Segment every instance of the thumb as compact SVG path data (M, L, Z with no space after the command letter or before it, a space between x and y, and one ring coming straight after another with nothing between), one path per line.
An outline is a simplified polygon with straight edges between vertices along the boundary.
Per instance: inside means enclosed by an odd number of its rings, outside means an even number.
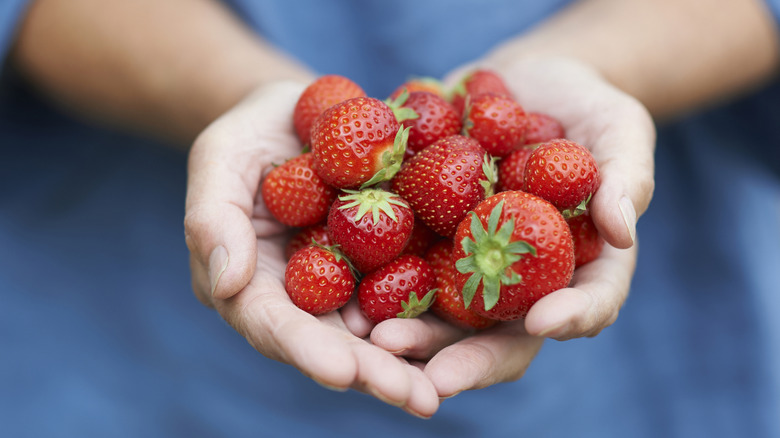
M205 278L194 279L193 287L200 297L223 299L233 296L245 287L253 277L257 256L257 244L255 232L249 218L243 210L234 204L215 200L210 202L204 202L188 207L185 217L185 231L186 241L191 253L193 268L206 273Z
M593 148L594 155L600 165L601 185L591 202L591 214L600 233L608 243L617 248L629 248L636 242L636 222L648 207L652 197L654 188L654 158L655 131L652 120L643 106L626 95L624 105L616 105L615 111L620 111L621 125L603 131Z
M194 267L207 274L193 275L193 287L201 299L226 299L236 294L248 284L255 272L258 253L257 238L280 232L284 227L271 218L257 194L262 175L275 163L300 151L291 123L293 108L303 87L299 83L286 82L272 84L258 89L228 113L213 123L196 140L190 152L188 167L188 187L185 211L185 235Z

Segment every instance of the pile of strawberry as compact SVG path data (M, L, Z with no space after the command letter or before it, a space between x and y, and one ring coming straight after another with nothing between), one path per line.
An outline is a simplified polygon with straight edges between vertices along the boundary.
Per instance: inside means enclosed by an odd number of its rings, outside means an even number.
M456 88L446 91L437 81L414 79L402 84L386 101L370 97L350 79L335 75L324 76L311 83L299 97L292 122L302 144L302 154L273 169L262 182L261 190L266 207L277 220L297 229L287 248L286 289L294 305L314 315L342 308L355 294L363 314L375 324L392 317L414 317L429 309L443 319L460 327L482 329L501 321L523 318L534 303L542 297L569 284L575 268L596 258L604 245L588 213L588 202L599 188L600 178L595 160L586 148L565 138L565 130L557 120L546 114L528 112L515 100L500 76L490 70L477 70L465 76Z

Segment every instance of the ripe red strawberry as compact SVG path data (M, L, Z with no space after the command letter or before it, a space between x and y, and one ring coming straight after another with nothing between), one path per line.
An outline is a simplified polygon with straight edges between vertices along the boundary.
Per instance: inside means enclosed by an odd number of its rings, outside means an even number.
M526 131L525 144L533 144L540 143L555 139L565 138L566 134L565 130L561 123L555 118L547 114L535 112L529 112L525 114L528 121L528 126Z
M272 170L262 182L261 191L264 202L270 213L282 223L290 226L303 227L315 224L324 220L327 216L330 206L337 195L337 191L325 183L312 169L313 157L311 153L306 153L290 160Z
M423 222L419 219L415 219L412 234L407 245L402 252L402 254L411 254L423 257L427 251L440 237Z
M456 285L462 292L465 304L476 313L492 319L507 320L523 318L534 303L547 294L567 286L571 280L574 268L574 253L572 236L569 228L560 212L548 202L536 196L518 191L505 191L497 194L480 203L458 227L454 240L453 258L457 268Z
M527 121L525 112L522 107L510 97L500 95L493 93L484 93L472 99L465 110L463 126L464 134L477 140L484 149L491 154L498 157L504 157L525 143L525 135L527 127Z
M365 189L361 191L349 191L346 195L338 197L331 207L327 222L330 237L332 241L339 245L341 250L352 262L356 269L363 273L368 273L396 258L406 246L411 235L414 223L414 215L408 203L399 196L380 189Z
M396 88L391 94L388 99L391 100L395 100L405 91L408 93L418 92L419 91L430 92L444 98L446 94L442 83L438 79L427 77L421 77L417 78L413 78L408 80Z
M314 154L313 168L324 181L337 188L357 188L388 180L395 174L403 161L408 131L399 129L400 126L392 110L382 101L368 97L359 97L346 100L327 109L316 120L312 128L312 150Z
M431 306L430 310L442 319L461 328L472 329L485 329L496 324L496 321L478 315L470 309L466 309L461 292L456 286L455 279L458 274L452 259L453 243L449 240L442 240L431 247L425 256L425 259L433 269L436 280L437 295L435 300Z
M285 254L288 261L292 256L292 255L300 249L310 245L314 242L323 246L332 246L333 244L330 240L327 231L327 225L323 222L301 229L290 238L285 248Z
M482 94L487 93L492 93L503 96L512 97L512 93L507 86L502 77L492 70L482 69L478 69L465 76L455 87L452 92L452 103L460 115L464 112L466 97L473 99Z
M303 91L296 104L293 115L293 124L300 141L304 144L310 144L310 132L315 119L324 111L330 107L349 98L365 96L364 90L350 79L339 75L324 75L315 80Z
M595 194L600 185L600 176L598 167L595 159L585 147L575 142L564 139L557 139L540 144L527 161L524 173L524 179L523 190L541 197L545 199L562 211L565 217L570 217L583 213L591 197Z
M584 212L584 213L566 220L570 227L574 242L575 260L575 268L594 260L599 256L604 246L604 241L598 232L588 211Z
M498 162L498 180L496 184L496 192L512 190L522 190L524 181L524 171L526 163L531 154L537 145L527 145L517 149Z
M405 318L413 318L426 311L435 297L435 278L432 268L422 258L411 255L403 255L367 275L363 278L358 287L358 299L359 305L364 315L375 324L394 317Z
M441 97L431 92L411 92L401 107L413 110L418 117L411 118L401 121L401 126L410 128L407 146L407 153L412 154L442 138L460 133L462 126L460 116L451 104Z
M454 135L440 140L422 150L407 160L391 182L392 190L408 201L418 218L440 235L449 237L453 235L458 224L472 208L492 192L497 171L494 162L475 140L458 135Z
M301 309L313 315L319 315L333 311L345 305L349 300L355 289L355 279L345 258L333 249L320 246L307 246L296 252L289 261L285 273L285 285L287 293L294 304Z

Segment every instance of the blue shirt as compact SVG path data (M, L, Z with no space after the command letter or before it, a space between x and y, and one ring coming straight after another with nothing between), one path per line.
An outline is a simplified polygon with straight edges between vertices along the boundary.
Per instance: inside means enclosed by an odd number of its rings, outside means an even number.
M39 100L12 71L5 71L0 88L0 436L22 437L59 436L404 436L687 437L780 437L780 268L780 81L753 95L659 128L656 189L652 207L639 222L640 256L632 291L617 322L594 339L547 343L522 380L465 393L446 401L432 420L421 421L360 393L334 393L318 386L292 368L259 356L241 337L192 296L182 227L186 156L146 140L79 122ZM231 7L264 37L323 73L341 73L357 80L371 95L384 96L410 74L439 76L560 9L567 1L359 2L285 2L230 0ZM24 2L7 0L0 5L0 47L6 48ZM777 14L780 1L768 2ZM327 46L309 43L330 40Z

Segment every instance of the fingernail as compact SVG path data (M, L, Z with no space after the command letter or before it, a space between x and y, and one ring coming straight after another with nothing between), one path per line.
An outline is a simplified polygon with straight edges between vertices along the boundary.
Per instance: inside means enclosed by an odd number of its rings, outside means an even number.
M421 419L426 420L430 419L432 417L428 416L425 416L414 411L405 406L401 408L407 413Z
M633 204L630 198L624 196L619 199L619 207L626 227L629 234L631 238L632 243L634 243L636 239L636 212Z
M461 393L459 391L447 396L443 396L445 397L440 396L439 399L441 401L443 401L454 397Z
M209 260L209 276L211 284L211 295L213 296L219 281L227 266L229 257L225 248L220 245L215 248L210 255Z
M368 392L373 396L379 400L387 404L399 407L403 407L403 402L394 401L385 396L373 387L369 387Z
M565 321L558 324L548 328L542 331L538 334L539 337L543 337L554 338L559 336L565 333L569 330L569 323Z
M313 382L314 381L321 386L326 389L338 392L346 392L349 388L334 386L326 384L316 379L312 378Z

